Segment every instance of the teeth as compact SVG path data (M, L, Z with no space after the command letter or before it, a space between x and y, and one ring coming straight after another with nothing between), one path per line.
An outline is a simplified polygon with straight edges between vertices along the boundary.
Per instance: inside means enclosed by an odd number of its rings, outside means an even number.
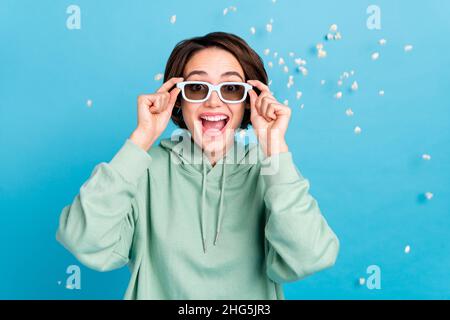
M218 121L225 120L229 117L222 115L219 115L215 116L200 116L200 118L208 121Z

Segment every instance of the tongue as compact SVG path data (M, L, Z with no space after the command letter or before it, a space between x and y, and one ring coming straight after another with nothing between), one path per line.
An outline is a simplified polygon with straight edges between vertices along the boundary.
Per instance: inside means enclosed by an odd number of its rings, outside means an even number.
M215 121L211 121L203 120L202 118L202 121L203 127L205 131L210 130L217 130L219 131L223 129L226 124L226 122L225 120Z

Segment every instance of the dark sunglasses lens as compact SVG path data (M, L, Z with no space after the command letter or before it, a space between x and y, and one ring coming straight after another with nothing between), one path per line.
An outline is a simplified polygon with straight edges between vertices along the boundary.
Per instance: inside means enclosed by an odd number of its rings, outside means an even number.
M243 85L235 84L226 84L221 87L221 93L224 99L231 101L241 101L244 96L245 92L245 88Z
M195 83L193 84L189 84L185 85L185 94L188 99L195 100L200 100L204 99L207 95L209 89L207 85L199 83Z

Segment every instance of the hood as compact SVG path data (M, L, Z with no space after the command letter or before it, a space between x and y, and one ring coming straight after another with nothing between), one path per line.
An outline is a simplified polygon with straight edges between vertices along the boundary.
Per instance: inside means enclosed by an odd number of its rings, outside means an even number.
M178 129L170 138L161 140L160 145L171 154L171 161L175 161L182 169L201 176L202 178L202 185L200 211L200 225L203 248L203 252L207 253L207 238L205 224L205 204L207 185L206 177L208 176L214 179L220 179L220 195L219 206L217 209L217 222L213 245L217 243L221 234L221 225L224 218L223 201L226 191L226 180L233 175L247 171L251 169L257 161L260 151L257 143L250 143L246 144L235 137L240 136L241 131L236 134L232 145L223 158L218 161L215 166L220 166L222 170L211 170L213 167L208 158L203 152L201 148L193 141L191 133L186 129Z

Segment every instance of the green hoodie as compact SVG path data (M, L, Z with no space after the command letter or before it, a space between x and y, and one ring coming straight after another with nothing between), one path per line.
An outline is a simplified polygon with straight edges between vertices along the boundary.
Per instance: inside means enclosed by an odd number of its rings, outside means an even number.
M159 145L146 152L128 138L110 162L102 162L97 165L71 204L63 208L56 237L83 265L99 271L113 270L128 264L131 272L131 278L124 299L284 299L281 283L295 281L334 264L339 250L339 241L321 214L317 201L309 193L309 181L303 177L295 166L290 151L265 158L258 144L244 144L236 139L224 158L213 167L198 145L192 141L189 131L182 129L170 139L162 139Z

